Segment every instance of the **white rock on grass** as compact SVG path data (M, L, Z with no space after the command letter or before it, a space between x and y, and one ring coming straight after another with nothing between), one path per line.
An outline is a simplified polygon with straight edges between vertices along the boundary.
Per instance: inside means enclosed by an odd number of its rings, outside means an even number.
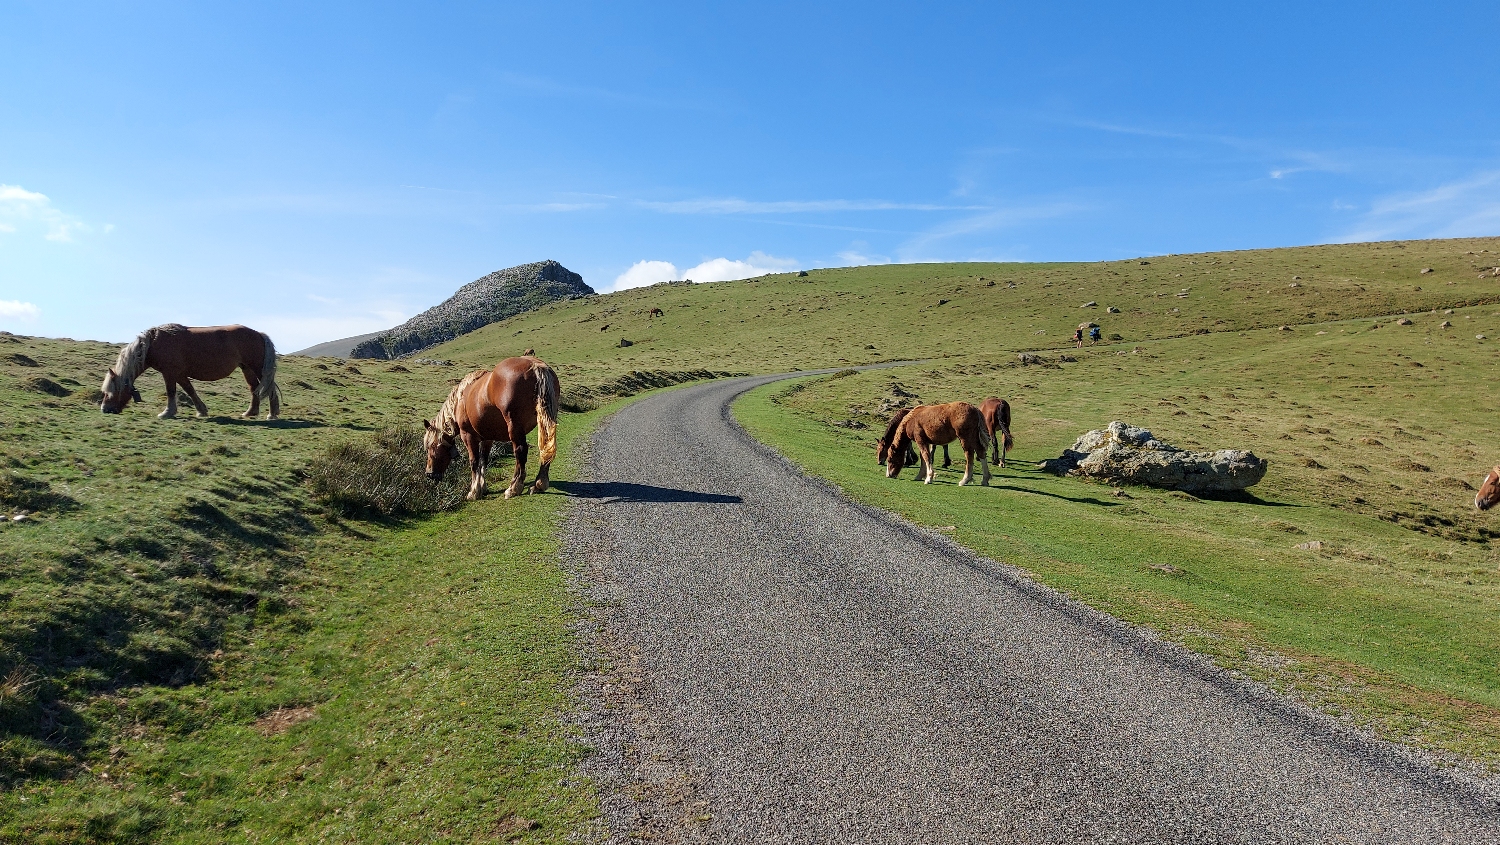
M1221 450L1210 452L1186 451L1156 440L1150 431L1115 420L1106 429L1087 432L1058 458L1042 462L1042 468L1054 474L1143 485L1190 492L1221 492L1241 490L1256 484L1264 477L1268 463L1250 452L1239 450Z

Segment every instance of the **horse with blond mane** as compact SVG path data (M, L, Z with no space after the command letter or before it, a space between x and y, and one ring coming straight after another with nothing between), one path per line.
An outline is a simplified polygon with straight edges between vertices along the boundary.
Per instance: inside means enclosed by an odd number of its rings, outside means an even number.
M526 479L527 434L537 428L540 465L532 492L540 493L548 489L550 465L556 454L556 430L560 390L555 370L533 355L504 359L491 370L473 371L454 387L435 418L425 421L424 444L427 458L426 471L429 478L440 481L457 452L457 440L462 439L470 457L471 483L466 499L476 500L487 493L485 474L493 441L508 441L513 447L515 462L514 474L504 496L508 499L521 493Z
M275 382L278 355L268 335L243 326L189 327L174 323L151 327L122 349L101 385L101 412L119 414L130 401L144 402L134 382L146 369L154 369L161 373L166 384L167 406L157 417L167 419L177 414L177 388L181 387L193 404L200 418L208 415L207 407L197 394L191 380L218 381L240 369L251 391L251 403L243 418L257 417L262 399L269 400L268 419L276 419L279 414L280 394Z
M923 483L931 483L935 474L933 447L959 440L965 454L965 471L959 485L965 485L972 481L974 460L977 454L982 472L982 485L988 486L991 478L987 454L993 444L978 408L966 402L954 402L940 405L923 405L914 407L897 421L893 421L881 443L881 455L885 459L887 478L896 478L906 463L908 448L914 445L921 459Z

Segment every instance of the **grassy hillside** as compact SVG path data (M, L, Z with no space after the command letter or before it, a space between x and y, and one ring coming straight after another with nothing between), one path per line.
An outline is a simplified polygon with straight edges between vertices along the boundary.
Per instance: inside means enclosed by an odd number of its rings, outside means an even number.
M739 413L757 435L861 499L952 531L964 543L1029 570L1042 580L1392 737L1500 764L1500 626L1493 611L1500 597L1499 521L1472 511L1473 484L1497 461L1492 404L1500 375L1494 338L1500 337L1500 239L1469 239L1172 256L1109 263L918 265L822 270L733 283L660 286L552 306L487 328L442 348L479 357L530 345L579 374L638 368L703 366L764 372L926 358L927 364L815 381L773 403L764 395L747 400ZM902 392L933 402L1003 395L1014 403L1020 460L992 490L935 489L882 478L870 442ZM1271 461L1267 478L1241 501L1212 501L1138 488L1121 490L1038 474L1031 462L1056 455L1082 432L1114 419L1132 421L1185 448L1248 448ZM1121 340L1077 351L1069 340L1074 326L1090 318ZM1039 351L1046 364L1022 366L1020 350Z
M578 749L560 725L575 655L567 628L571 602L556 564L554 537L561 495L489 502L428 519L371 520L340 517L310 500L304 478L309 462L329 446L389 425L413 425L434 411L466 366L397 365L286 358L280 364L286 420L240 421L248 397L242 382L228 380L198 388L214 417L158 421L163 393L154 373L141 380L147 402L114 417L100 414L92 394L115 346L0 336L0 512L29 516L0 525L0 842L467 841L488 837L558 842L594 814L587 787L566 777ZM565 415L561 432L563 461L595 415Z
M1491 269L1500 264L1500 239L1468 239L1213 253L1110 262L1054 264L933 264L831 269L704 285L665 285L558 303L486 327L433 350L431 355L488 359L533 347L574 379L601 380L619 371L697 368L773 372L889 360L982 355L1063 345L1079 321L1092 319L1128 343L1199 333L1273 327L1472 304L1500 304L1500 282ZM664 317L651 318L651 308L662 308Z

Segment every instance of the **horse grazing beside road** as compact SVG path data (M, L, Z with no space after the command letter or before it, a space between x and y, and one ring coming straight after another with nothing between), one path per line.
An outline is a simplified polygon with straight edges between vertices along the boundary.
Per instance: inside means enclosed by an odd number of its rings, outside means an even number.
M991 460L1001 468L1005 468L1005 455L1013 446L1014 441L1010 430L1011 422L1011 408L1006 400L996 397L986 398L978 407L993 445L993 455Z
M555 371L538 357L527 356L504 359L491 370L471 372L452 390L435 419L425 421L424 446L427 454L426 473L431 480L440 480L457 453L457 439L462 439L470 457L471 485L466 498L474 501L488 492L485 477L491 444L497 440L511 443L515 460L514 474L504 496L508 499L522 492L526 476L527 436L533 429L539 429L538 442L540 465L532 492L540 493L548 489L550 465L556 454L556 432L560 389Z
M1496 466L1485 478L1475 498L1475 505L1479 510L1486 511L1500 502L1500 466Z
M982 485L988 486L991 479L987 455L992 443L978 409L965 401L939 405L916 406L891 425L893 440L881 450L885 455L887 478L896 478L905 464L908 447L915 446L921 458L924 483L931 483L934 476L933 447L959 440L965 453L965 472L959 484L964 485L972 481L974 460L977 454L982 473Z
M896 411L888 425L886 431L877 444L878 458L879 465L886 466L889 452L896 438L896 432L901 422L912 409L903 408ZM908 443L904 458L904 465L915 465L918 459L914 448ZM943 443L944 458L943 465L944 469L951 465L951 461L948 455L948 445Z
M207 416L207 408L196 392L191 380L214 381L228 377L236 368L240 369L251 391L251 405L242 417L257 417L262 399L269 400L268 420L279 416L280 393L275 383L278 355L268 335L243 326L189 327L173 323L157 326L147 330L122 349L101 385L101 410L105 413L120 413L130 401L144 402L134 382L146 369L155 369L164 376L168 407L157 416L164 419L177 414L177 387L181 387L193 404L199 417Z

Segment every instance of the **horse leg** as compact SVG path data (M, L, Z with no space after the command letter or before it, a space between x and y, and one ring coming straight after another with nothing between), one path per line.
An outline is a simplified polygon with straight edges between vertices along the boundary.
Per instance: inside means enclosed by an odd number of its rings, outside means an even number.
M550 482L550 462L545 462L540 464L537 475L532 490L533 493L543 493L549 488Z
M515 464L513 475L510 484L505 493L505 498L509 499L522 493L526 474L525 464L528 447L523 435L522 439L512 442Z
M164 374L168 403L166 408L158 416L159 419L167 419L174 418L177 413L177 386L173 378Z
M974 460L975 444L968 442L960 441L964 452L965 466L964 473L959 482L959 486L964 486L973 481L973 466Z
M976 431L975 442L972 448L973 452L977 453L982 475L981 486L989 486L991 481L991 475L987 453L983 446L982 439Z
M471 486L466 496L467 500L473 501L482 498L487 491L485 474L487 469L487 452L483 447L483 441L467 432L462 432L461 436L470 457L471 475Z
M919 447L920 457L922 465L924 484L931 484L935 475L934 456L934 447L930 444L924 444Z
M943 450L944 458L942 466L946 469L951 466L951 460L948 449L948 444L943 444Z
M240 417L247 419L253 419L258 416L260 400L258 389L260 382L260 374L242 363L241 367L242 373L251 393L251 403L249 407Z
M188 377L183 377L180 386L189 397L194 405L199 418L208 416L206 404L199 398L193 385Z

